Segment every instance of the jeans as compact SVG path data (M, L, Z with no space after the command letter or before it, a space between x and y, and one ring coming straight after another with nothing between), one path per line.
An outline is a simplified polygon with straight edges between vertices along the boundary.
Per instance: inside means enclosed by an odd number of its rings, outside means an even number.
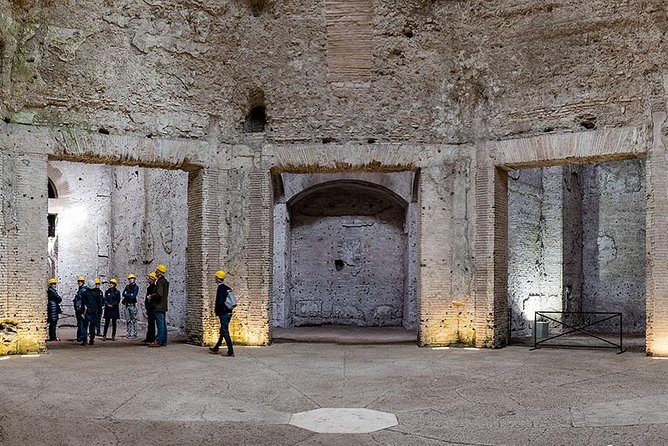
M157 334L156 343L160 345L165 345L167 341L167 328L166 321L165 312L155 312L155 316L157 327Z
M156 341L156 320L154 311L147 310L147 329L145 341L152 343Z
M77 342L86 342L87 327L85 319L80 315L76 314L77 326Z
M96 334L97 317L93 320L87 321L89 338L89 344L93 344Z
M225 340L228 350L228 354L234 354L232 341L229 332L229 324L232 317L232 312L219 315L220 325L220 333L219 338L214 348L217 351L222 344L223 339Z
M127 337L136 337L137 333L137 308L136 304L127 304L125 307L125 315L127 326Z
M57 319L55 320L50 320L49 323L49 340L54 342L57 338L56 330L58 321Z

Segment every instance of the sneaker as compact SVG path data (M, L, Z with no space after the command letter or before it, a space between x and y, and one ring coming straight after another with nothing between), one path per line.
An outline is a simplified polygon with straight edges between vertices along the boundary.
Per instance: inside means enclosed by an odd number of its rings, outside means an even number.
M210 347L209 350L210 353L213 354L218 354L218 349L214 348L215 347Z
M163 346L160 344L154 343L150 343L149 345L148 343L148 347L154 348Z
M113 337L112 336L111 341L115 341L115 337Z
M86 345L86 341L82 341L84 342L80 342L81 347L82 346L85 346Z
M235 356L234 352L228 352L227 355L229 357L233 357Z

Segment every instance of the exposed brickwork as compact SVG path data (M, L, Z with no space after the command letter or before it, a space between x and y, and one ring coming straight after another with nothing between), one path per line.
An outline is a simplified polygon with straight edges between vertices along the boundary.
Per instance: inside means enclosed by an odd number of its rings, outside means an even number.
M653 117L654 122L653 131L653 143L646 162L646 192L648 197L646 215L646 243L648 255L646 273L646 309L647 317L646 344L648 353L664 356L668 355L668 242L665 229L668 225L668 177L665 173L668 160L662 132L667 121L667 113L655 113Z
M369 0L360 0L353 2L345 0L325 0L325 11L327 35L327 56L328 78L330 82L340 83L345 86L361 88L370 80L373 61L373 2Z
M47 156L8 152L4 152L2 165L3 183L2 206L3 224L0 228L1 241L0 252L0 288L6 301L5 316L19 322L19 335L22 340L22 349L44 349L46 334L45 276L47 271L46 249L47 245L47 227L46 212L48 200L46 187L47 181Z

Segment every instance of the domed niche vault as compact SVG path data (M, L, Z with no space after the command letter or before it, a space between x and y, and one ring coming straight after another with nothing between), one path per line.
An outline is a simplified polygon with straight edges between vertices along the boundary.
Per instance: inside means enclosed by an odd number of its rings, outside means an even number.
M383 173L280 174L277 179L279 192L275 210L275 247L274 296L272 310L272 326L281 328L318 325L387 326L401 326L412 330L417 328L416 282L415 273L416 255L415 251L416 225L413 185L416 175L412 172Z

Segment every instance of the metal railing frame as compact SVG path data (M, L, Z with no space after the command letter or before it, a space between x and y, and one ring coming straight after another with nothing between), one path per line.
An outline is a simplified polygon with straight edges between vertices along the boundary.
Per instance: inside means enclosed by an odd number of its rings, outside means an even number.
M619 348L619 354L624 352L623 347L622 328L623 324L622 313L604 312L571 312L549 311L536 311L534 317L534 327L533 332L534 346L531 350L539 349L542 346L562 347L597 348ZM616 344L584 329L616 318L619 318L619 344ZM595 338L609 345L591 346L580 346L565 344L545 344L546 342L576 332L582 333L587 336ZM541 316L541 321L546 319L556 323L566 328L568 330L558 334L538 341L537 336L536 323ZM572 324L561 321L547 315L549 314L568 315L591 315L608 316L596 321L584 324Z

